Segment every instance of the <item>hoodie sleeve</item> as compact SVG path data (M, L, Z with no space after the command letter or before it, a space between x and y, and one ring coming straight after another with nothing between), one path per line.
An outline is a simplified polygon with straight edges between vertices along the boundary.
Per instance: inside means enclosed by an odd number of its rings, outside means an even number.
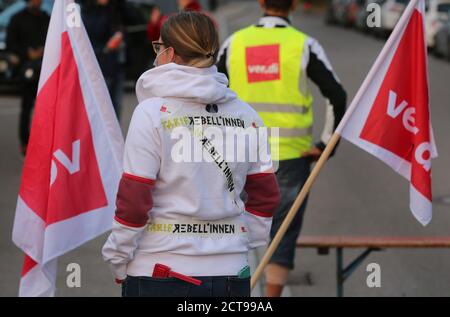
M116 211L112 231L105 244L102 251L105 261L109 263L117 280L124 280L126 276L126 266L133 258L140 237L146 227L153 204L152 193L160 166L160 140L157 129L153 125L151 116L142 106L138 106L133 115L125 144L124 167L124 172L121 179L116 200Z
M255 248L266 245L269 240L271 224L272 224L272 216L278 207L280 199L280 194L277 180L274 173L273 166L269 151L268 139L266 137L266 142L258 144L258 158L256 162L251 163L247 174L246 183L244 189L247 195L247 200L245 206L245 211L244 216L249 229L250 248ZM258 119L256 123L258 127L263 127L262 119Z

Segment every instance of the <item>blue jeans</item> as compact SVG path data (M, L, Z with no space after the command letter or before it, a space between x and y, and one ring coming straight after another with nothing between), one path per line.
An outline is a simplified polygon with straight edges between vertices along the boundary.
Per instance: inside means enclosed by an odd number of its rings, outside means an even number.
M194 277L198 279L203 283L199 286L174 278L132 277L128 276L122 285L122 296L125 297L250 297L250 278L239 278L235 276L220 276Z
M297 159L280 161L279 169L276 174L280 190L281 198L278 210L274 213L271 231L271 239L273 239L290 209L302 187L306 181L310 173L310 159L301 158ZM294 262L296 246L296 242L300 233L303 221L303 216L307 203L306 198L293 220L287 231L269 262L281 265L290 269L294 269Z

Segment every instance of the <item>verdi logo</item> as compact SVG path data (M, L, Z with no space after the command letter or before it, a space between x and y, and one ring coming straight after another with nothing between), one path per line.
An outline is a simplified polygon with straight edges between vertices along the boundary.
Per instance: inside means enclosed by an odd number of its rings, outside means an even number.
M261 65L255 65L251 66L251 65L248 66L248 70L249 74L278 74L279 72L279 65L275 63L273 63L273 64L269 66Z
M281 76L280 75L280 47L279 43L274 45L270 45L258 46L250 47L246 48L246 62L248 82L251 83L279 80Z

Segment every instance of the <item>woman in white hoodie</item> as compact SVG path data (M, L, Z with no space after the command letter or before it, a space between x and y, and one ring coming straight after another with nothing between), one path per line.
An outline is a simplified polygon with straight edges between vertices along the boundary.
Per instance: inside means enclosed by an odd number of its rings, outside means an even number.
M137 82L136 91L139 104L134 112L127 136L124 159L124 170L117 196L117 209L112 231L103 249L104 258L111 266L117 282L122 284L122 296L250 296L250 274L247 257L249 249L267 244L273 212L279 203L279 192L270 157L267 153L267 138L264 134L263 124L257 113L247 104L239 100L229 88L226 76L219 73L214 65L219 48L218 34L211 19L200 13L188 12L171 16L162 27L160 40L153 43L156 53L155 68L145 72ZM247 142L236 141L243 136L253 139ZM240 198L245 191L245 202Z

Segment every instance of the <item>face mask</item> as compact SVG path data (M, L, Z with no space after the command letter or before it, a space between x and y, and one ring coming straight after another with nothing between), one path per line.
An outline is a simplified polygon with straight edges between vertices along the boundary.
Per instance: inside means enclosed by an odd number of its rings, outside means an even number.
M165 49L161 52L157 54L154 60L153 66L156 67L158 67L159 66L157 61L158 61L159 56L167 50L170 48L167 48Z

